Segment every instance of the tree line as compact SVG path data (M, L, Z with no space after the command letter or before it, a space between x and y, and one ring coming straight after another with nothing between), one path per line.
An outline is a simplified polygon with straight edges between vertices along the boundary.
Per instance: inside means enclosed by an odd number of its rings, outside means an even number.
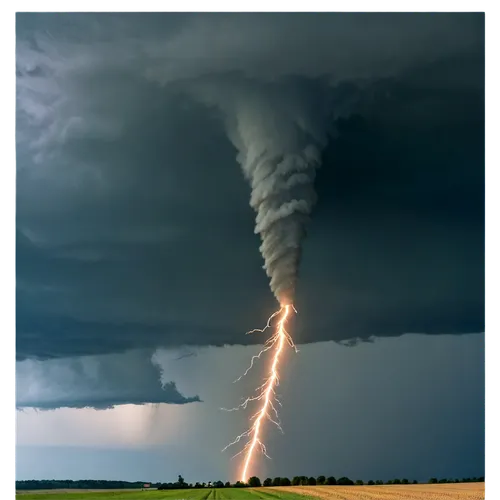
M73 489L140 489L144 487L145 482L133 482L113 480L53 480L26 480L16 481L16 490L28 490Z
M234 483L219 481L207 482L186 483L183 477L179 475L177 482L159 483L153 483L138 481L134 482L105 480L28 480L16 481L16 490L85 489L142 489L146 483L152 488L156 488L160 490L174 489L229 488L292 486L337 485L374 485L407 484L419 484L416 480L401 479L397 478L385 481L379 480L370 480L366 482L359 479L354 481L345 476L340 478L320 476L316 477L296 476L291 479L284 477L266 478L263 482L256 476L250 477L247 483L239 481ZM484 482L484 477L471 477L459 479L439 479L434 477L425 482L429 484L448 483Z
M379 480L370 480L365 483L364 481L359 479L354 481L347 477L341 477L337 479L332 476L328 477L322 476L314 477L300 476L296 476L291 480L285 477L266 478L263 482L256 476L250 477L247 483L239 481L233 484L229 482L216 481L204 483L187 484L180 475L178 481L174 483L163 483L157 488L162 490L167 489L212 488L240 488L253 487L302 486L329 485L375 485L408 484L418 484L417 480L411 481L405 478L401 479L397 478L385 481ZM451 483L484 482L484 477L471 477L473 478L451 479L442 479L432 478L427 481L428 484L441 483Z

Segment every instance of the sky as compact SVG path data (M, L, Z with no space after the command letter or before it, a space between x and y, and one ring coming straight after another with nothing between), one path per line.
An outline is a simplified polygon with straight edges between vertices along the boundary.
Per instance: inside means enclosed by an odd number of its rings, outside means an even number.
M17 167L16 234L17 478L49 477L172 480L181 472L189 480L233 479L236 465L221 448L245 427L246 415L220 413L220 406L234 406L259 378L262 363L247 383L231 384L248 363L262 337L243 333L262 324L277 306L264 271L249 186L240 165L260 140L277 156L295 155L305 142L317 149L321 161L313 182L317 200L303 240L294 302L298 312L290 330L301 352L288 352L282 381L284 435L273 431L267 437L272 460L263 462L261 475L331 474L370 478L484 475L484 16L480 14L16 14L16 147ZM305 452L293 453L298 441Z

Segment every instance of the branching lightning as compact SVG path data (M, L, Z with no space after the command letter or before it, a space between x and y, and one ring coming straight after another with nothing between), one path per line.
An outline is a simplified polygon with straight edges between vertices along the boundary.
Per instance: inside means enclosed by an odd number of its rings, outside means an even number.
M256 360L261 358L261 355L270 350L274 351L272 362L269 373L263 384L256 389L256 395L247 398L237 407L226 411L233 411L247 408L248 404L255 401L261 402L260 409L250 417L251 426L225 447L223 451L247 437L247 442L242 450L232 458L244 453L245 457L241 475L241 481L246 482L249 476L248 470L251 465L256 448L269 458L266 448L261 439L262 422L266 419L278 427L283 433L275 403L282 405L276 396L275 388L279 385L279 376L278 369L282 351L286 343L297 352L297 349L285 327L291 308L296 312L294 305L284 305L272 315L263 329L254 329L246 334L250 334L258 332L262 333L269 329L274 318L279 317L275 332L265 343L261 351L256 355L252 357L250 365L247 369L235 382L244 377L252 368Z

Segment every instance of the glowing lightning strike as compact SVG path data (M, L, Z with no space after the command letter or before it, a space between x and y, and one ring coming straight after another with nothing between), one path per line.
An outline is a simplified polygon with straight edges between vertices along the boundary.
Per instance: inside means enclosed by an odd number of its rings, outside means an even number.
M292 339L286 330L285 325L291 309L296 311L293 305L283 305L280 310L275 312L269 319L266 326L262 329L256 329L247 333L263 332L271 327L271 322L275 316L281 315L276 331L266 342L262 350L257 355L253 356L249 367L242 376L235 381L236 382L246 375L253 366L255 360L260 358L263 353L274 348L274 354L269 376L267 377L262 385L256 389L257 395L246 399L240 406L227 411L233 411L241 408L245 409L250 402L255 401L262 401L262 407L249 419L254 421L250 428L239 436L231 443L226 446L223 451L234 444L238 443L243 437L249 437L248 441L244 448L236 456L245 452L245 458L241 476L241 481L246 482L248 478L248 469L252 461L254 451L257 445L265 456L268 456L265 446L260 438L260 433L263 419L266 418L273 423L281 430L278 414L273 402L281 404L275 396L275 388L279 383L278 369L281 353L286 342L297 351ZM275 417L271 416L271 410Z

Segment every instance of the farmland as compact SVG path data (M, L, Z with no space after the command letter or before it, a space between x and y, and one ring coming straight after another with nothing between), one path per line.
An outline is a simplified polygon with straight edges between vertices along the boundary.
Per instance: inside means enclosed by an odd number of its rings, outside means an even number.
M21 500L141 500L149 499L154 500L292 500L394 500L402 499L415 500L481 500L485 499L484 483L463 483L461 484L426 484L404 485L356 486L307 486L231 489L196 489L161 491L154 490L146 491L115 490L107 491L60 490L33 492L18 492L17 497Z
M419 500L445 500L449 499L466 500L482 500L485 498L484 487L484 483L463 483L461 484L430 484L363 486L303 486L285 487L275 488L281 492L291 492L303 494L304 496L318 500L394 500L398 499Z
M155 490L145 491L126 491L120 490L104 491L60 490L37 492L18 492L16 497L20 500L125 500L206 500L305 500L304 495L298 492L290 491L285 491L285 488L247 488L243 489L233 488L215 489L205 488L203 489L165 490L159 491Z

